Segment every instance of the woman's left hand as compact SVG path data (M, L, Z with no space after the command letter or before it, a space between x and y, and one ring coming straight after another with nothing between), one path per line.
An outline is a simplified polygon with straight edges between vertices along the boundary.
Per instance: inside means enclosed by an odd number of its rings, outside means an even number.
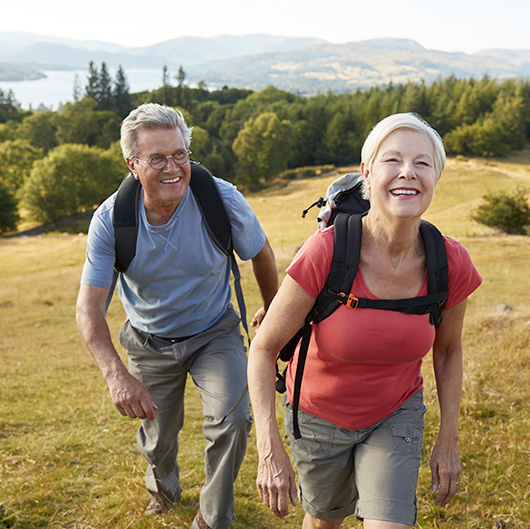
M432 476L432 490L437 493L435 501L436 505L446 506L449 502L458 491L462 472L462 467L460 461L458 446L458 441L454 439L447 440L439 436L431 457L430 465Z

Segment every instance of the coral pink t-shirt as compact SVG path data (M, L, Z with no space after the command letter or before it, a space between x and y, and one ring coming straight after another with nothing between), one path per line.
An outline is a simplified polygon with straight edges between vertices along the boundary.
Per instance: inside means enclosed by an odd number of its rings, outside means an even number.
M331 316L314 325L303 376L299 409L343 427L354 430L371 426L395 411L410 397L423 387L423 379L420 370L422 359L430 350L435 338L435 327L430 323L429 315L414 315L391 311L371 309L351 309L341 305ZM334 244L333 225L312 235L296 255L287 272L311 297L316 298L324 286L330 271ZM453 239L444 236L448 257L449 295L444 309L452 308L469 296L482 281L466 249ZM366 286L359 268L351 290L357 297L376 298ZM294 380L298 358L298 349L290 363L286 379L289 400L292 404ZM418 294L427 295L427 273Z

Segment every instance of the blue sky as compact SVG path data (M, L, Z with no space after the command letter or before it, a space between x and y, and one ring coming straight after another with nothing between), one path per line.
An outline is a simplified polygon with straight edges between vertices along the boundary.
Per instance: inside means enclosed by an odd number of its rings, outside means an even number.
M410 0L189 0L185 2L172 0L82 0L78 2L67 0L15 0L3 3L0 31L19 31L59 36L81 40L102 40L129 46L146 46L174 38L187 36L210 37L226 34L237 35L256 33L284 36L305 36L321 38L334 43L340 43L384 37L406 38L413 39L426 48L443 51L473 53L484 49L497 48L530 50L530 2L526 0Z

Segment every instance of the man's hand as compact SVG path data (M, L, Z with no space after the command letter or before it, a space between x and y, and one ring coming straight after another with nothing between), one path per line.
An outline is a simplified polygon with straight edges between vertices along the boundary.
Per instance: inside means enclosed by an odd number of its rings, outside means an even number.
M109 391L113 402L118 411L125 417L154 420L157 407L146 387L128 372L124 371L108 380Z
M259 327L264 317L265 317L266 311L264 307L261 307L255 314L251 322L251 327Z

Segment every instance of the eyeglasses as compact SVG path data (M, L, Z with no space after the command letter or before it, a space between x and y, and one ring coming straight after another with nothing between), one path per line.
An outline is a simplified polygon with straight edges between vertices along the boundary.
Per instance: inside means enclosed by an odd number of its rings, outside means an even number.
M156 170L160 170L164 169L167 165L169 159L173 160L176 165L181 165L187 162L191 153L190 149L183 151L178 151L171 155L166 156L162 155L156 155L152 157L147 161L136 158L137 161L142 163L147 164L152 168Z

